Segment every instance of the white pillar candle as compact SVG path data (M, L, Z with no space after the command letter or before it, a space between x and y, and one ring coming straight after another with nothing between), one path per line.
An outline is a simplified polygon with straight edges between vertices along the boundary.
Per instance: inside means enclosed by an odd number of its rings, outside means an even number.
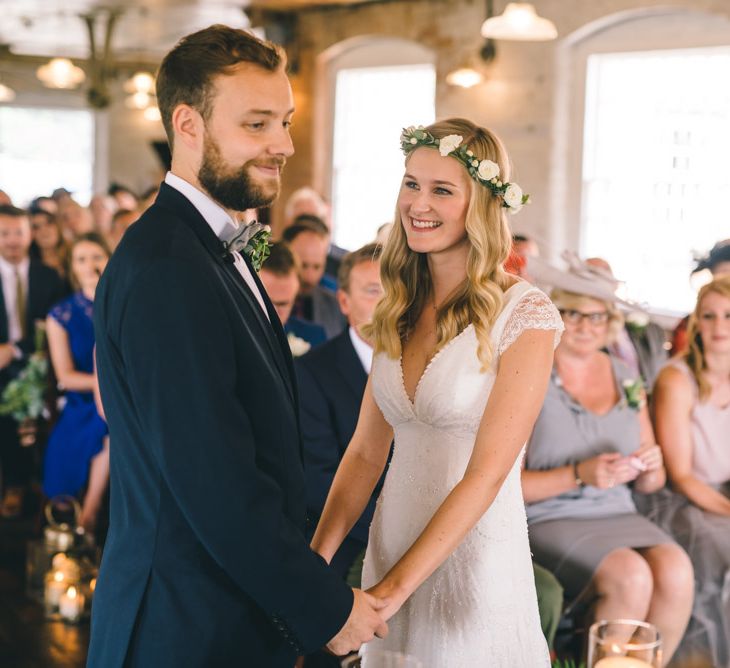
M64 575L61 571L55 571L46 578L45 591L45 602L47 607L54 608L58 606L61 596L65 593L67 586Z
M595 664L594 668L654 668L651 664L637 658L622 656L615 656L601 659Z
M72 621L77 621L81 616L83 612L85 599L75 586L71 586L61 597L59 603L59 610L60 614L65 620Z

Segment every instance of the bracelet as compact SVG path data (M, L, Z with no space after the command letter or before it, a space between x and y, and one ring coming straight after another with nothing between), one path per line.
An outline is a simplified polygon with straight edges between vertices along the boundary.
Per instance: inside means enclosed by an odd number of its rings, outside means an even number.
M574 481L577 487L582 488L586 486L586 484L579 475L578 470L578 462L573 462L572 467L574 477Z

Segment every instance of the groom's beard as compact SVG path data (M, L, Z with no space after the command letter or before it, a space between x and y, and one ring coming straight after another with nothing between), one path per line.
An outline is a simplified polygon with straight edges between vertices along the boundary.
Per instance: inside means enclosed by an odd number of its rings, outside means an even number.
M204 150L202 163L198 173L198 180L212 198L228 210L241 211L269 206L279 195L280 179L270 179L268 183L259 183L254 181L249 172L250 168L255 164L284 167L284 158L254 159L237 168L230 168L222 158L219 146L207 132L204 141Z

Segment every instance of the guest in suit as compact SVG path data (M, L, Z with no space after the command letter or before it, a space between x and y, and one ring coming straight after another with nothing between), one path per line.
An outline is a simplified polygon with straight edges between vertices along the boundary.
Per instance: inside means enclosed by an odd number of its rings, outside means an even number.
M285 242L275 242L270 248L270 254L259 272L259 276L283 326L292 347L292 354L296 356L295 346L292 345L292 336L305 341L310 348L318 345L326 341L326 334L323 328L315 324L290 316L299 288L299 282L296 257Z
M347 251L331 242L332 230L331 207L317 191L307 185L293 192L287 200L284 211L284 229L294 224L297 218L303 215L313 216L322 220L326 225L330 235L330 243L327 255L325 271L325 276L337 277L341 261Z
M318 348L297 359L295 365L300 386L300 411L307 492L308 538L312 538L337 469L355 429L362 399L371 365L373 352L372 346L359 331L360 326L370 321L376 304L382 295L380 275L380 245L370 244L344 256L339 269L337 299L349 325L346 330ZM367 544L369 528L382 482L376 488L363 514L343 542L329 565L353 586L359 586L363 552ZM321 652L306 658L305 668L336 668L340 662Z
M237 219L240 212L270 205L279 193L281 168L293 151L289 129L294 104L282 50L244 31L216 25L183 38L163 60L157 75L157 100L172 152L172 164L154 204L126 232L100 280L94 303L97 372L111 440L110 525L94 599L88 667L224 668L230 666L292 668L298 655L325 645L343 655L387 629L378 612L385 603L346 585L309 547L305 539L305 480L300 457L297 394L292 361L278 317L246 254Z
M323 326L329 339L344 331L346 322L341 312L335 294L319 284L324 274L329 238L329 233L325 223L314 218L309 217L284 230L283 240L287 242L298 259L299 265L300 290L293 311L294 316Z
M340 267L338 300L349 327L336 337L297 360L296 367L301 390L301 403L300 410L304 449L304 463L307 486L307 508L310 538L314 532L338 466L354 431L372 359L372 346L360 332L360 326L370 321L376 304L382 295L382 286L380 278L380 245L370 244L345 256ZM379 487L374 493L365 511L329 564L345 579L355 559L365 549L376 498L379 493Z
M61 279L54 270L29 257L29 250L32 238L29 217L25 211L10 205L0 205L0 302L0 394L25 365L28 357L35 349L35 328L37 320L43 320L51 306L62 297L64 290ZM15 517L21 512L24 492L31 478L33 464L32 449L21 447L18 435L18 423L9 416L0 416L0 465L5 488L2 509L3 516Z

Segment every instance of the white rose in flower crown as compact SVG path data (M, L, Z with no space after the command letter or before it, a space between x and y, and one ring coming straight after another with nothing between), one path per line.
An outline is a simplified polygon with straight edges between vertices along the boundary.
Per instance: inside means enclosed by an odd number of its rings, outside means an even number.
M287 340L293 357L298 357L303 355L309 351L311 347L310 343L292 333L287 334Z
M508 185L504 192L503 197L504 202L512 209L516 209L521 208L523 193L519 185L513 183Z
M463 137L459 135L448 135L440 140L439 145L439 150L440 154L444 157L448 155L453 151L459 147L463 140Z
M499 166L492 161L484 159L480 162L478 168L477 172L480 179L485 180L491 180L499 175Z

